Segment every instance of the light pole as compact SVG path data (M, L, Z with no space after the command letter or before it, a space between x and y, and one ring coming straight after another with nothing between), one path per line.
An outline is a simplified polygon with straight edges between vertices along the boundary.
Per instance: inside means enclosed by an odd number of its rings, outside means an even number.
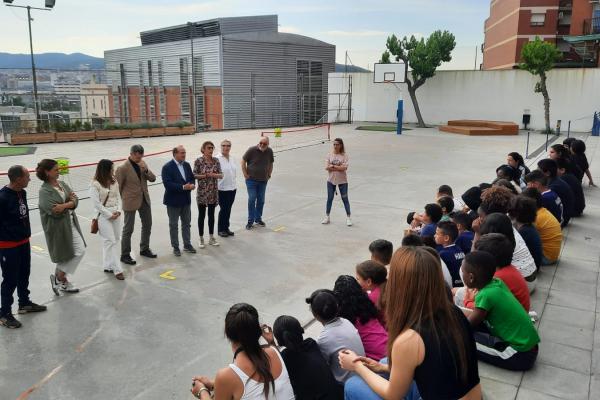
M11 4L15 0L3 0L6 6L12 7L23 8L27 9L27 18L28 22L29 38L31 61L33 88L34 106L34 110L36 117L36 126L40 121L40 105L38 100L37 85L36 73L32 41L31 22L32 21L31 14L31 9L49 11L51 11L55 4L55 0L45 0L45 8L40 8L28 6L21 6Z

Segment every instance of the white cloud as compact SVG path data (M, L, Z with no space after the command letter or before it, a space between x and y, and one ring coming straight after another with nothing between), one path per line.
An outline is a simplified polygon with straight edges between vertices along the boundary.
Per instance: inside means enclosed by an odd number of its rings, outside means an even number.
M334 30L323 32L326 35L338 37L367 37L386 36L389 34L383 31L371 30L352 31Z

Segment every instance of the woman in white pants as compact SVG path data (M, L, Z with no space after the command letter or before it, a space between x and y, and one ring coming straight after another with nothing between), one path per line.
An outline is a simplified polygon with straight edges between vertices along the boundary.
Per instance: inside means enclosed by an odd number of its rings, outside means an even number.
M103 242L103 264L104 272L110 273L114 273L115 278L119 280L124 280L123 272L119 258L120 254L119 248L121 228L121 212L119 208L120 200L118 185L114 176L114 171L113 162L107 159L103 159L98 162L95 176L90 187L90 197L93 202L95 213L94 217L98 219L98 232Z

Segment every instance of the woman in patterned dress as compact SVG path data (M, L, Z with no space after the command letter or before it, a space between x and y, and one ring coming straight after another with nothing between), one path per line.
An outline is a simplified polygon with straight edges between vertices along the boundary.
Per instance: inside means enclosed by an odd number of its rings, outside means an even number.
M214 237L215 209L218 203L218 182L223 176L218 158L213 157L214 145L211 141L207 141L202 144L201 152L203 154L195 160L193 173L198 182L197 189L197 202L199 211L198 222L200 241L199 248L205 248L204 235L204 222L207 209L208 211L209 245L218 246L219 244Z

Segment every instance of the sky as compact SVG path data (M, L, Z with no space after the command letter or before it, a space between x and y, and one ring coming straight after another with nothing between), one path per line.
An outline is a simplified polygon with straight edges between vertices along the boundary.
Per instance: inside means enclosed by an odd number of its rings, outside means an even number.
M450 31L456 36L457 47L450 63L443 65L441 69L474 69L476 50L483 41L483 24L489 13L489 1L485 0L319 0L262 0L258 1L238 0L57 0L53 11L32 11L32 27L35 53L56 52L72 53L79 52L102 58L104 50L140 45L139 32L183 23L220 17L277 14L280 31L305 35L336 45L336 62L344 64L346 51L351 64L371 69L385 49L386 38L391 34L425 36L438 29ZM0 5L0 25L2 32L0 52L29 53L26 10ZM13 4L43 7L44 0L14 0ZM481 63L481 54L479 49L477 64Z

